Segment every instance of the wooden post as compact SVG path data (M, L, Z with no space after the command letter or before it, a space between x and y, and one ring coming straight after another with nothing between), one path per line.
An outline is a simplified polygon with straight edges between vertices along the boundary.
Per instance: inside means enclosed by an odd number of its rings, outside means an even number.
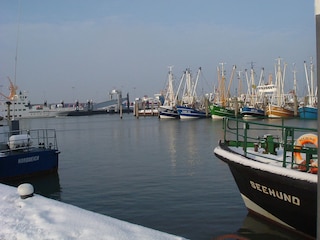
M137 101L135 101L135 104L134 109L136 118L139 118L139 107Z
M144 102L142 103L143 107L144 117L146 114L146 102Z
M237 97L235 97L234 100L234 104L235 114L235 118L236 116L237 118L239 109Z
M118 101L118 105L120 117L121 120L122 118L123 107L122 104L122 91L117 91Z
M154 100L152 98L151 109L151 114L153 117L154 113Z
M122 104L120 104L120 119L122 119L123 115L123 111Z
M209 115L209 109L208 108L209 104L209 100L207 96L205 96L205 109L206 117L210 116Z
M298 115L298 109L297 96L295 92L294 97L294 117L297 117Z

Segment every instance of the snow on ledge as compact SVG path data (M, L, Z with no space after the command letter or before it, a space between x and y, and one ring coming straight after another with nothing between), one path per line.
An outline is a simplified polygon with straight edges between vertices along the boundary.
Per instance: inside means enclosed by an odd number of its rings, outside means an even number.
M1 194L0 203L0 220L1 224L0 233L0 239L12 240L14 239L25 240L34 239L32 240L55 239L87 239L130 240L134 239L171 240L183 240L184 238L165 233L119 220L103 215L89 211L35 194L34 196L26 199L21 199L15 188L0 183L0 190Z

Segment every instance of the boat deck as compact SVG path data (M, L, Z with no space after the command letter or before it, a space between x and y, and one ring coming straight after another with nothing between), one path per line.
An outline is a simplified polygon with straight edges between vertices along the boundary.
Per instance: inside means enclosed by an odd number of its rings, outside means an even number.
M318 168L317 141L317 129L295 127L282 125L275 125L258 122L251 122L240 119L225 119L223 122L224 136L223 143L227 145L230 149L232 151L257 161L282 167L294 169L301 171L316 173ZM266 133L268 134L261 135L261 133Z

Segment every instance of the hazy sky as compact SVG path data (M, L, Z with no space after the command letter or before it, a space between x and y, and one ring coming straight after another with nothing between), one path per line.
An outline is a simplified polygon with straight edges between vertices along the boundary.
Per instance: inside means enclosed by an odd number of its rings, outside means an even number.
M217 66L224 61L227 77L230 76L232 65L237 65L237 70L250 69L250 62L254 62L254 67L258 75L264 66L266 75L274 72L275 59L280 57L288 64L286 78L288 85L293 86L293 62L296 66L299 89L299 95L304 95L306 90L303 61L309 62L311 57L316 58L314 0L157 0L56 0L52 1L28 0L1 0L0 5L0 85L2 92L9 93L7 76L14 80L15 73L15 57L17 51L16 83L21 91L28 91L32 103L42 103L45 99L50 103L62 101L72 102L76 99L83 101L90 99L102 101L108 98L108 93L115 88L122 90L123 94L129 92L131 98L158 93L164 88L167 78L168 66L173 65L173 71L177 81L188 66L195 75L198 68L202 67L203 78L207 85L206 92L210 92L213 85L217 83Z

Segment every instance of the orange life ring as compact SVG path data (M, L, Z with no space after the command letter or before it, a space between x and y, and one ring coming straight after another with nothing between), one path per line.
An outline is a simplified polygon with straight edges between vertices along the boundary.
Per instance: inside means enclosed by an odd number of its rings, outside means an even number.
M317 147L318 147L318 136L314 134L304 134L297 139L295 143L295 147L298 148L303 146L306 144L312 144ZM303 159L301 153L299 152L294 152L294 157L295 163L299 165L298 169L299 168L301 170L306 171L306 160ZM311 173L317 173L318 165L316 161L310 160L311 167L310 170Z

